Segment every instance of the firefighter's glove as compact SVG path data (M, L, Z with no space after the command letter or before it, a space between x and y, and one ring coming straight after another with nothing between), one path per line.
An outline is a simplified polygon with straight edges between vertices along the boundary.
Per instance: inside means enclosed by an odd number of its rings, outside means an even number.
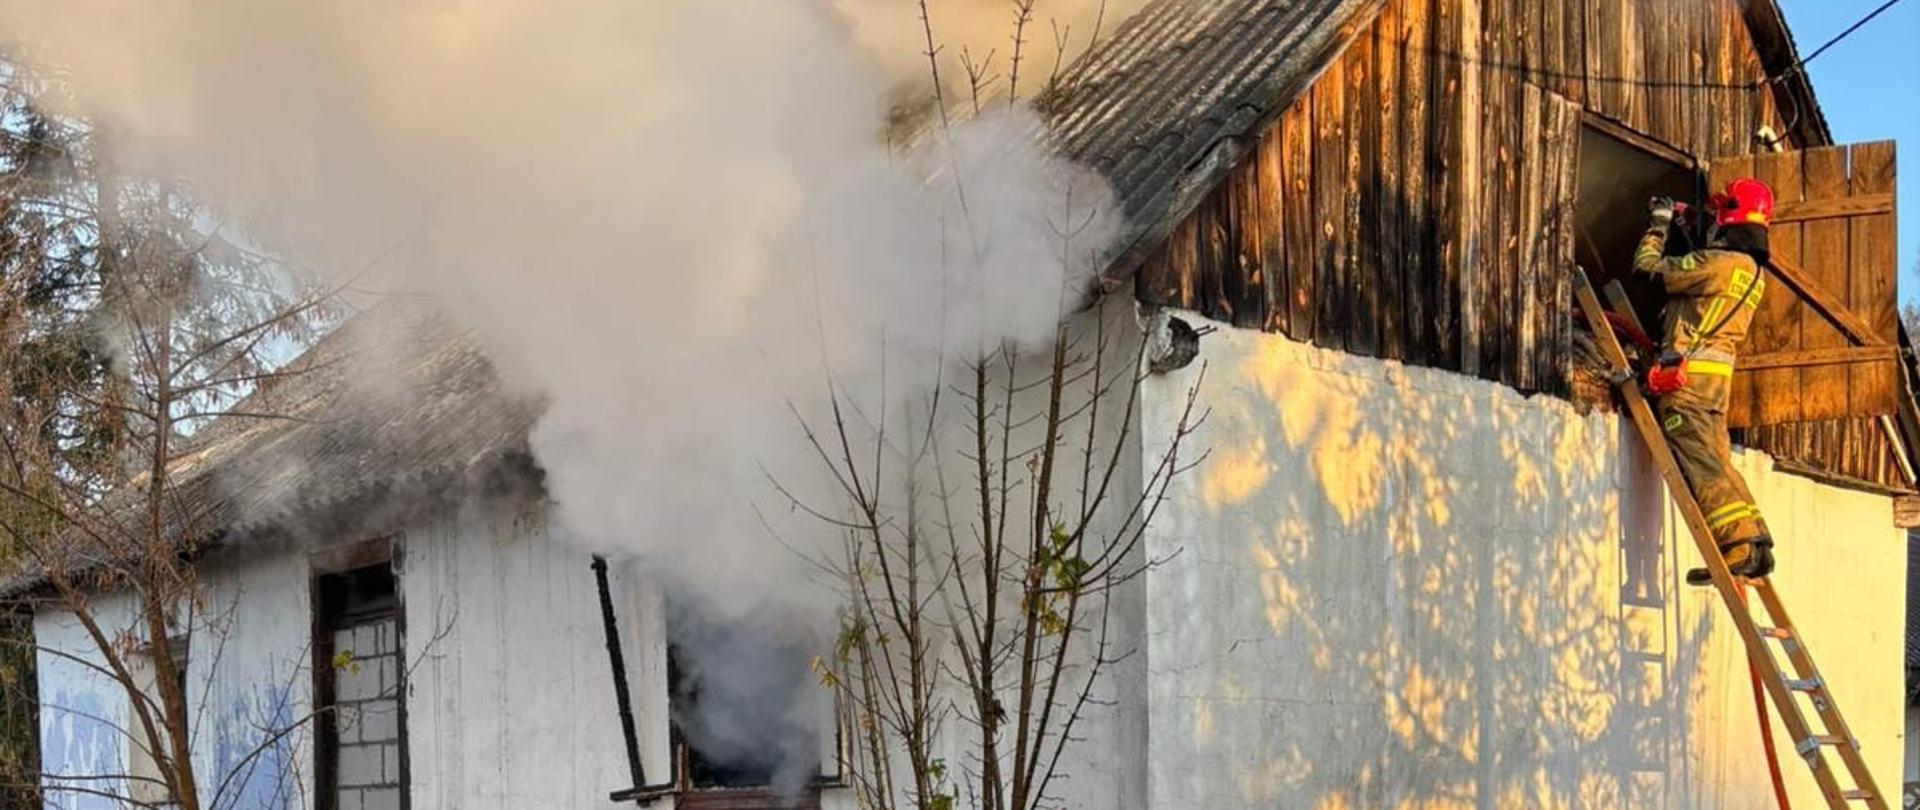
M1650 217L1655 223L1664 225L1670 223L1674 218L1676 207L1674 200L1668 197L1657 196L1650 199L1648 204Z

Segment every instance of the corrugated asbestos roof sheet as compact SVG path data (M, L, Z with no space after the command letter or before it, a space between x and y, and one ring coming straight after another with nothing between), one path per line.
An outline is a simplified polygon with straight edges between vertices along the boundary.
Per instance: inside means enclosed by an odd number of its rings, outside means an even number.
M505 392L491 364L471 337L413 304L387 304L358 316L298 360L301 370L235 410L293 415L295 419L226 419L223 434L212 436L176 469L176 485L199 493L202 513L190 516L205 531L235 529L313 507L350 500L371 491L404 487L431 478L465 474L509 453L522 451L538 411L537 403Z
M1263 124L1305 89L1384 4L1378 0L1159 0L1147 6L1063 73L1057 89L1039 101L1057 147L1066 156L1100 171L1113 186L1128 222L1121 255L1108 275L1123 276L1181 220L1251 144Z
M192 448L177 457L171 468L174 496L165 506L170 535L200 541L289 525L289 519L357 503L378 507L384 493L455 486L498 468L498 461L525 456L527 436L540 410L538 401L508 392L474 339L416 303L392 302L357 315L286 367L288 372L231 409L234 413L272 414L272 419L224 414L192 438ZM33 570L0 576L0 595L16 595L42 582ZM142 496L136 485L106 502L111 513L137 509ZM101 549L78 549L66 564L79 571L100 562Z

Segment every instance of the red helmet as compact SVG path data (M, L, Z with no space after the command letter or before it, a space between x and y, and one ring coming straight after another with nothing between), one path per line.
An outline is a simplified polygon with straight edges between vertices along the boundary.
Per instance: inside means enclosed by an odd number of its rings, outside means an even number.
M1721 226L1744 224L1755 224L1765 227L1769 226L1773 215L1774 197L1769 187L1760 181L1752 178L1743 178L1731 181L1725 192L1712 195L1710 203L1716 214L1715 224Z

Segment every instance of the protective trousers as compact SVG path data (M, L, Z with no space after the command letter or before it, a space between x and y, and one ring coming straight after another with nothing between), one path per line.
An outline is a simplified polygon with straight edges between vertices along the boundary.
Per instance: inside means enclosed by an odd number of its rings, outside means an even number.
M1750 551L1746 542L1769 534L1745 481L1732 466L1725 409L1730 391L1730 376L1690 373L1686 387L1660 398L1657 405L1662 427L1715 539L1731 567L1739 565Z

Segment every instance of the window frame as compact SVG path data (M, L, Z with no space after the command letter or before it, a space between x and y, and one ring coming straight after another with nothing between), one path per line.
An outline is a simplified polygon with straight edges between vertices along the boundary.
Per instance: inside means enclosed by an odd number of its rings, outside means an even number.
M385 568L393 583L394 601L391 611L395 635L396 689L395 697L400 809L411 809L412 777L407 700L406 613L398 541L390 535L320 550L309 556L309 577L312 719L313 810L339 810L340 804L335 780L338 774L340 747L329 707L335 705L336 674L332 661L334 654L332 632L337 628L324 600L326 580L366 569Z

